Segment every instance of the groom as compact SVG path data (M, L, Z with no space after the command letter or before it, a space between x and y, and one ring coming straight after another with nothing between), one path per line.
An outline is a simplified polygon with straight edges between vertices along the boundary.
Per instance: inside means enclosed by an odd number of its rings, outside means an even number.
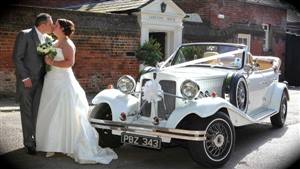
M36 154L35 145L35 132L36 122L38 110L45 72L45 65L43 57L37 55L37 46L41 43L45 43L46 33L52 33L53 29L53 23L52 18L49 14L45 13L41 13L37 15L35 21L35 25L30 29L22 30L17 36L15 43L13 54L13 60L15 64L16 70L16 81L17 97L20 104L21 119L22 123L23 139L23 143L28 154Z

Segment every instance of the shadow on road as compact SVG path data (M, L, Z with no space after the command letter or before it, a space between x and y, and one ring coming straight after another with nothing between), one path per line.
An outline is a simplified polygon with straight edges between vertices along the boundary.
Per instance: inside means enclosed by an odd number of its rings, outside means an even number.
M64 168L71 168L78 169L83 167L87 169L98 168L106 168L115 169L119 168L126 169L163 169L167 168L178 169L201 169L202 167L197 165L196 163L192 161L187 150L183 148L179 147L164 148L163 150L153 150L135 147L126 145L115 150L119 156L119 160L114 160L110 165L81 165L76 163L70 158L61 154L55 155L54 157L48 158L44 157L44 153L39 153L35 156L27 155L23 149L16 150L5 154L0 157L10 163L12 168L26 169L28 168L33 169L37 168L41 169ZM273 129L270 124L259 124L236 128L236 143L235 150L232 155L231 158L226 165L222 167L223 169L228 168L235 168L238 164L242 169L241 165L247 168L248 162L243 160L244 157L257 150L263 145L275 138L280 138L287 131L288 127L286 127L279 129ZM261 160L267 160L266 158ZM277 168L279 166L273 166Z
M28 155L25 150L26 149L22 148L5 154L0 156L1 161L2 161L9 166L5 168L14 169L35 169L42 168L46 169L63 168L74 168L74 169L78 168L78 169L83 167L79 165L75 163L74 163L72 159L68 157L61 154L57 154L55 157L51 158L46 158L44 153L40 153L40 152L35 155Z
M282 128L278 129L273 128L271 124L255 124L253 125L245 126L236 128L236 143L235 150L230 160L224 168L234 168L237 164L246 166L244 167L249 167L248 162L243 160L244 157L253 152L258 150L262 145L266 144L273 139L282 137L285 133L287 131L288 127L286 126ZM278 167L278 166L274 166L276 165L275 163L273 167ZM269 160L267 159L260 159L263 160Z

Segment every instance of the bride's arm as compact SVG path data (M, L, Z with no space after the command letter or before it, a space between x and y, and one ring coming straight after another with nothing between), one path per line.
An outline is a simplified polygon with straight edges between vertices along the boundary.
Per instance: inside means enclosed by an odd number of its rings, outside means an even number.
M46 63L57 67L67 68L73 66L75 62L75 51L71 46L67 45L62 49L62 51L64 56L64 60L58 61L50 60L49 64L46 59Z

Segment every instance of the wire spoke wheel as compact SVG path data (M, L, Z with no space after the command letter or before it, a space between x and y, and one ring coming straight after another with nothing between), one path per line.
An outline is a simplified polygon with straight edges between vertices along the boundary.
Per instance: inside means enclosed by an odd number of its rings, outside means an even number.
M248 92L249 94L247 82L244 76L240 74L236 74L235 76L234 74L231 80L229 94L230 99L230 103L233 105L242 112L245 113L247 113L249 97Z
M236 99L237 106L240 110L244 111L242 110L245 110L247 102L246 88L245 84L241 81L240 81L237 86Z
M213 121L208 126L206 131L207 133L207 140L203 142L205 149L205 150L207 154L211 160L216 161L220 161L227 157L230 151L232 146L233 136L232 131L229 124L224 120L222 119L217 119Z
M234 147L235 143L235 130L233 125L228 115L222 111L218 111L213 115L209 117L205 118L194 118L188 122L191 124L189 129L194 130L206 131L206 140L202 141L192 141L188 142L189 150L190 154L194 161L201 165L208 167L219 167L225 164L229 159Z

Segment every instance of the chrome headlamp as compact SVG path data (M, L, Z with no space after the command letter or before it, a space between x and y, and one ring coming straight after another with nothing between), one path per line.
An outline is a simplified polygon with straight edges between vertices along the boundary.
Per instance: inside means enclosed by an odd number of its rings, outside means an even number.
M181 93L183 97L190 100L194 98L198 95L200 88L196 82L189 80L187 80L183 82L180 89Z
M123 75L125 76L120 77L117 83L117 88L122 92L126 94L130 94L131 93L135 90L136 84L136 83L133 77L132 77L128 75Z

